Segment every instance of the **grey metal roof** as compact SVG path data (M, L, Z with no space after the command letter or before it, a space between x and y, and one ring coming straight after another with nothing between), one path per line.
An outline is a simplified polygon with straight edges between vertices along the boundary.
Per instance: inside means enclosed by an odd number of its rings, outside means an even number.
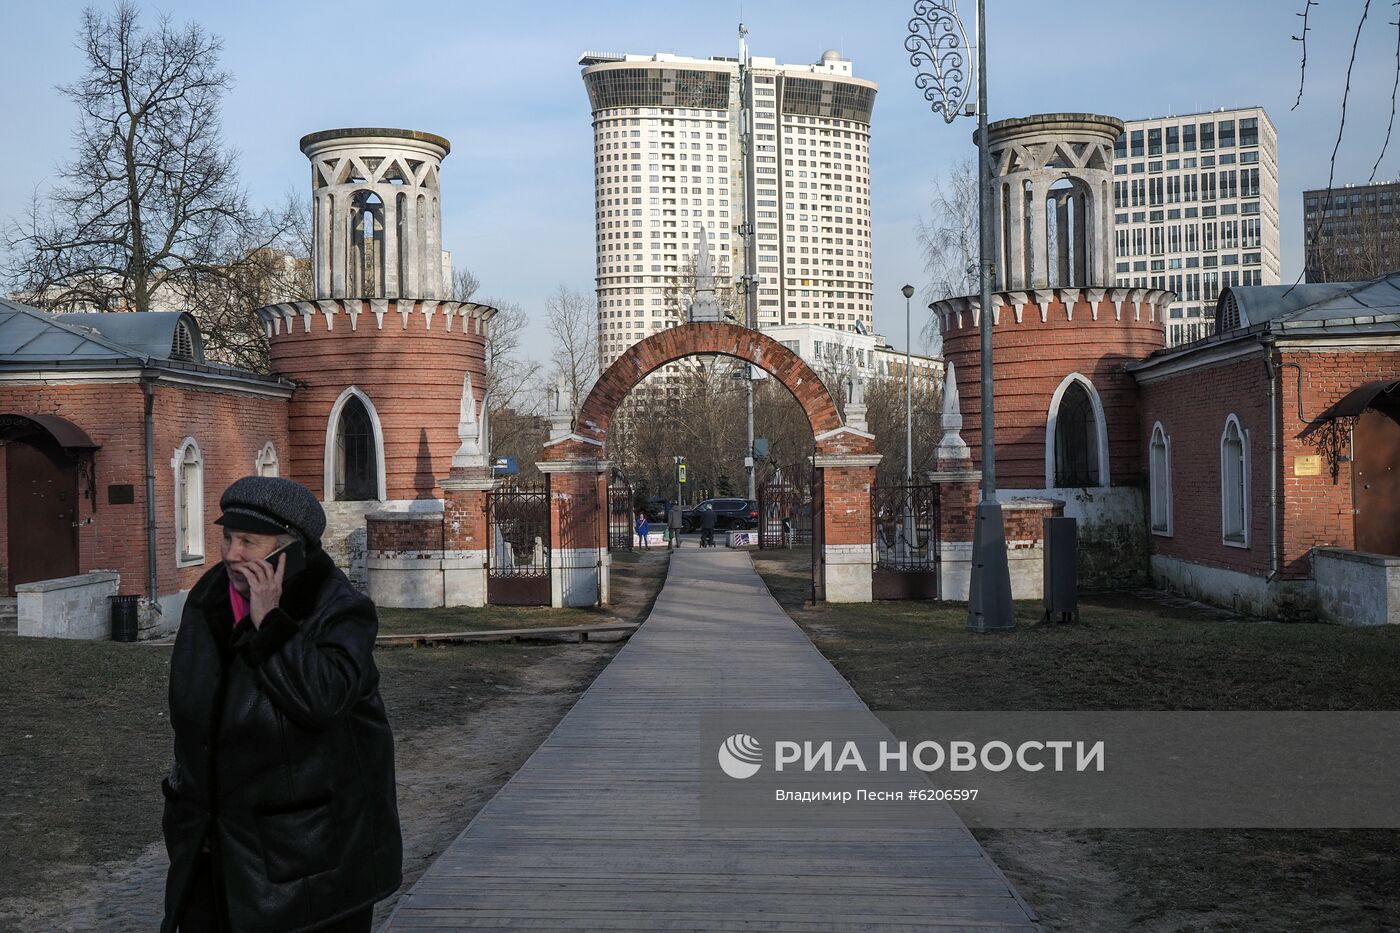
M1339 283L1316 283L1295 285L1232 287L1222 293L1217 305L1217 319L1222 335L1235 330L1246 331L1263 326L1266 331L1282 333L1316 330L1335 333L1345 330L1369 333L1400 329L1400 271L1370 281Z
M189 374L215 379L291 388L293 384L277 376L268 376L216 363L204 362L198 328L190 319L192 337L201 350L196 361L170 357L175 322L187 312L81 313L57 315L0 298L0 368L11 372L50 367L79 370L129 367L139 370L157 370ZM146 340L146 345L131 346L117 341L102 331L118 331L129 327L133 340ZM117 323L113 321L148 316L166 318L168 323ZM85 324L94 319L103 325L101 330ZM69 323L72 318L84 323Z
M0 298L0 363L34 363L56 361L71 361L112 362L143 359L144 355L111 339L94 329L63 323L58 316Z
M149 311L128 313L80 312L52 314L51 318L58 323L96 330L101 335L111 341L136 351L146 357L171 358L179 326L183 323L191 340L189 361L203 362L203 341L197 322L193 315L182 311L163 312Z

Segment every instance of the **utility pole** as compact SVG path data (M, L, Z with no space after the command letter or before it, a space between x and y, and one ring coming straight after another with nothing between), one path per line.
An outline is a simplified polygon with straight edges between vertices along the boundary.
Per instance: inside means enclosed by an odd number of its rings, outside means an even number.
M979 235L979 295L981 410L981 499L976 510L967 631L981 633L1011 630L1014 624L1003 513L996 497L995 477L992 278L993 234L991 183L992 171L988 141L985 0L977 0L976 57ZM969 92L968 70L965 65L966 36L954 0L916 0L905 44L912 66L920 70L915 82L933 108L949 125L961 114Z
M745 326L750 329L757 329L757 313L756 302L758 282L757 271L756 204L756 161L753 134L753 79L747 41L747 28L740 22L739 29L739 79L740 101L739 128L743 166L744 196L744 219L739 231L745 242L745 270L741 280L744 296ZM746 362L744 368L747 416L747 442L745 460L747 498L754 499L756 495L753 453L754 430L753 407L753 365Z
M905 474L906 486L913 486L912 451L912 387L910 301L915 290L913 286L907 284L900 290L906 299L906 458L906 470Z
M992 277L993 227L990 185L992 169L988 141L985 0L977 0L978 142L979 239L981 427L982 497L976 512L967 631L981 633L1012 630L1014 622L1003 512L997 499L995 476Z

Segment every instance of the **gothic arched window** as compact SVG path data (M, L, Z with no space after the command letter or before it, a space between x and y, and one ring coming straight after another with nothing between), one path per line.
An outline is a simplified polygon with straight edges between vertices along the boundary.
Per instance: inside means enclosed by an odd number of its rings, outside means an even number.
M376 438L369 412L358 396L350 395L342 406L336 432L335 475L335 499L340 502L378 499Z
M1072 381L1066 388L1061 398L1055 421L1055 487L1079 487L1096 486L1100 484L1099 468L1100 456L1098 447L1099 429L1094 407L1088 392L1080 381Z

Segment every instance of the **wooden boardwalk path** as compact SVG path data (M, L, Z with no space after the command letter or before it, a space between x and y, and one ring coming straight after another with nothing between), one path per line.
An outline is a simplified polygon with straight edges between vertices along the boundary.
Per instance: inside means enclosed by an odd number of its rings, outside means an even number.
M701 823L696 755L701 711L708 709L866 710L864 704L769 595L744 551L684 550L673 555L667 581L648 619L540 747L400 901L385 929L396 932L462 929L557 930L773 930L778 931L1035 930L1034 917L980 846L949 809L945 828L819 830L717 827Z

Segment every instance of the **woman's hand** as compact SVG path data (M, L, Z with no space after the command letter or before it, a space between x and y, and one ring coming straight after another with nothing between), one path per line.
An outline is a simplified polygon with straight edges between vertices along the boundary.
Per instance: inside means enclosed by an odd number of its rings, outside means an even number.
M276 568L266 560L255 560L242 563L239 568L249 585L250 617L255 628L259 628L267 614L279 604L282 592L286 555L278 555Z

